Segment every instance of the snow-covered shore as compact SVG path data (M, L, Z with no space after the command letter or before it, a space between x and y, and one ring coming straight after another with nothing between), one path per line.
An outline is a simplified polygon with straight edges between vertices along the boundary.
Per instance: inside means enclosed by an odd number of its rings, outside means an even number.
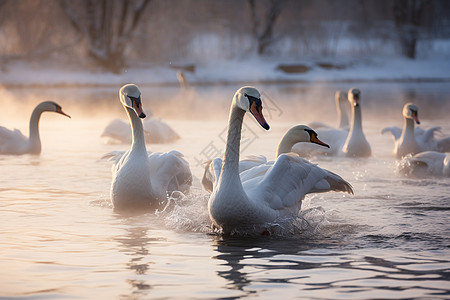
M329 82L394 81L450 81L450 60L441 58L432 58L412 60L404 58L336 59L277 61L254 58L240 61L217 61L194 64L196 72L185 72L187 82L191 84L217 84L263 82ZM142 85L178 84L175 65L183 66L183 64L171 64L145 67L139 66L126 69L119 74L91 71L80 68L63 68L54 65L46 66L16 62L8 65L7 70L0 70L0 85L9 87L44 86L103 86L120 85L126 82L132 82ZM288 73L280 70L279 65L286 66L299 66L306 70L301 73Z

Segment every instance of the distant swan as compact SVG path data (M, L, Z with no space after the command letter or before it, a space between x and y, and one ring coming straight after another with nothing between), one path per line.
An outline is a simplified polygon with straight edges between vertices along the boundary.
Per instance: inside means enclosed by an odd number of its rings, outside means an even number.
M339 129L348 130L349 128L349 124L347 112L348 106L348 102L346 93L343 91L336 91L335 96L335 102L338 119L338 127ZM320 128L332 128L331 126L327 125L322 122L312 122L307 125L316 130Z
M408 154L399 162L398 167L400 173L407 175L424 176L429 175L450 177L450 153L443 153L432 151L426 151L414 155Z
M422 128L415 128L414 123L420 124L418 117L418 107L412 103L406 103L403 108L402 114L404 118L404 122L403 129L396 127L387 127L382 129L381 133L383 134L389 132L392 134L394 141L394 154L398 159L408 154L414 154L426 151L432 151L445 152L450 151L450 137L439 139L435 139L434 134L435 132L440 130L440 127L433 127L427 130L423 130Z
M314 143L326 147L330 147L319 139L317 133L309 127L304 125L298 125L289 129L280 140L276 152L276 158L283 154L291 152L292 147L297 143L303 142L310 143ZM268 162L265 156L251 156L239 162L239 172L242 177L243 172L251 168L265 164L269 165L273 165L273 161ZM206 164L202 182L203 186L207 191L212 192L214 183L216 179L215 177L213 161L211 161ZM223 160L217 159L214 163L221 165ZM246 175L252 174L247 172ZM244 180L241 176L241 180Z
M143 121L145 139L147 144L157 144L170 143L180 139L180 136L166 123L160 119L153 116L152 117L148 117ZM104 130L100 137L108 137L111 139L108 143L117 144L129 144L132 139L130 124L120 119L113 119L107 126Z
M215 159L213 163L215 175L215 180L208 204L208 211L213 224L227 234L234 230L254 228L254 226L266 226L268 222L272 222L281 217L298 215L304 195L310 192L323 192L332 190L352 193L352 189L349 183L337 175L320 168L294 154L281 154L275 163L266 170L267 166L255 167L245 171L255 173L250 180L243 181L244 174L239 175L239 152L243 119L246 112L250 112L264 129L268 130L269 126L262 115L262 104L259 91L252 87L242 87L234 94L229 116L226 148L223 163L219 163L221 159ZM257 176L259 168L263 169L263 175Z
M371 148L364 134L362 126L362 117L360 99L361 90L353 88L348 91L348 100L351 105L352 116L351 121L350 131L342 129L322 128L317 129L317 133L329 144L330 148L328 149L319 148L315 145L300 143L294 146L292 151L304 157L315 155L341 155L351 157L367 157L371 155Z
M115 159L115 163L112 168L112 181L110 195L115 209L122 210L131 210L154 209L158 208L162 203L166 201L169 194L175 191L188 192L192 182L192 176L189 165L180 152L175 151L171 151L167 153L148 153L146 149L143 126L140 118L145 118L146 116L142 108L141 97L141 93L137 86L133 84L127 84L120 89L119 94L120 100L124 108L128 115L132 129L132 142L131 149L126 152L111 152L103 157Z
M41 144L39 130L39 122L42 113L47 111L61 114L70 118L71 117L62 111L61 106L54 102L50 101L45 101L36 106L32 113L29 124L29 138L23 135L18 129L14 129L14 131L8 129L0 126L0 154L8 154L19 155L28 153L31 154L40 154L41 150Z

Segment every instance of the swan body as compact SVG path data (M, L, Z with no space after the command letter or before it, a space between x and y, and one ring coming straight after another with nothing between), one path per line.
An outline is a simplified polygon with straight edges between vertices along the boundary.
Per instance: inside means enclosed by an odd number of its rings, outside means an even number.
M289 153L294 145L301 142L318 144L328 148L329 146L318 139L317 133L309 127L304 125L298 125L289 129L280 140L276 152L276 157L278 157L282 154ZM211 161L206 164L202 182L203 186L207 191L212 192L214 182L216 178L214 169L220 168L223 160L220 159ZM262 156L251 156L239 162L239 174L242 176L243 172L255 167L266 164L273 165L274 161L268 162L266 157L261 155ZM246 173L247 177L250 173Z
M402 158L398 165L399 172L408 175L416 175L422 176L426 175L443 176L450 177L450 153L444 153L432 151L426 151L413 155L409 154Z
M315 145L307 144L305 143L297 144L293 147L292 151L303 157L314 155L331 155L353 157L367 157L371 155L371 148L364 134L362 126L362 116L360 100L360 96L361 92L355 88L351 88L348 93L348 101L350 102L352 114L350 130L327 128L320 128L316 130L319 136L325 140L326 140L330 147L329 149L319 148Z
M273 164L265 164L251 168L239 175L239 153L242 124L245 113L250 111L263 128L270 129L262 114L262 104L259 91L252 87L242 87L234 95L229 117L226 148L223 162L219 159L214 160L212 164L215 176L215 180L208 204L208 211L213 224L227 234L234 230L254 228L256 226L262 226L284 216L297 216L301 206L301 202L305 194L313 190L317 192L333 190L352 192L351 186L347 182L337 175L324 170L294 154L281 154Z
M61 114L70 118L70 116L64 113L60 105L52 101L45 101L36 106L32 113L29 124L29 137L24 136L18 129L11 130L0 126L0 154L8 154L19 155L28 153L31 154L40 154L41 150L41 144L39 130L39 123L42 112L54 112Z
M433 127L427 130L420 128L415 128L414 123L420 124L418 117L418 107L412 103L406 103L403 108L402 114L404 118L403 130L398 127L387 127L382 129L381 133L383 134L389 132L392 134L394 141L394 148L393 153L398 159L408 154L413 154L426 151L432 151L445 152L450 151L450 137L438 139L435 138L435 132L440 131L440 127Z
M338 127L339 129L348 130L349 128L349 121L347 113L348 106L348 102L346 93L342 91L337 91L335 94L335 101L338 118ZM309 125L310 127L315 129L324 128L333 128L321 122L315 122L311 122Z
M145 118L145 113L143 112L141 100L141 93L137 86L133 84L127 84L120 89L119 94L120 100L129 118L132 129L132 142L130 150L123 152L116 151L103 156L106 158L114 159L115 162L112 168L112 181L110 193L111 199L115 209L122 210L130 210L153 209L158 208L163 202L167 200L167 195L175 191L188 192L192 181L192 175L189 168L189 164L185 161L182 154L176 151L172 151L167 153L152 153L147 152L144 135L144 131L141 118Z
M180 139L180 136L166 123L160 119L152 116L153 117L147 118L143 121L145 141L149 144L155 144L170 143ZM107 126L104 130L100 137L108 137L111 139L110 143L127 144L131 142L132 137L130 125L126 122L120 119L113 119Z

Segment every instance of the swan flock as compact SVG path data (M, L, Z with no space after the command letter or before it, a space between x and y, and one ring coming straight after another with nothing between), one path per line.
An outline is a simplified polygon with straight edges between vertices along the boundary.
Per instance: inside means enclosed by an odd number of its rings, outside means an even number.
M240 145L243 121L246 114L252 116L265 131L270 128L263 115L263 102L260 92L255 87L245 86L238 89L232 98L228 121L224 158L215 158L206 164L202 180L203 187L209 194L207 207L211 223L225 234L256 227L264 230L266 226L282 218L298 216L305 195L313 193L335 192L354 193L351 184L337 174L322 168L306 159L312 155L359 157L368 157L372 155L371 147L364 134L362 120L361 90L353 88L346 93L338 90L335 95L335 102L338 115L338 127L334 128L321 122L314 122L307 125L295 125L284 134L275 150L274 161L260 155L240 159ZM127 84L119 89L119 100L128 118L129 124L118 119L111 122L103 135L115 138L121 143L130 144L128 151L113 151L102 157L113 161L110 199L116 211L141 211L156 210L168 204L174 193L189 194L192 185L193 177L189 164L181 152L174 150L166 152L152 152L147 150L147 143L169 143L181 138L167 124L153 117L148 121L143 121L147 116L144 111L141 90L135 84ZM381 134L391 133L394 139L394 154L398 159L398 171L405 174L424 174L436 176L450 176L450 149L450 137L436 138L439 127L433 127L427 130L413 127L419 123L418 108L414 103L406 103L403 109L403 128L389 127L382 129ZM29 124L29 138L16 129L10 130L0 126L0 154L15 155L41 153L41 142L39 132L39 121L43 112L53 112L69 117L56 102L46 101L36 106L32 113ZM346 115L349 109L351 113L350 118Z

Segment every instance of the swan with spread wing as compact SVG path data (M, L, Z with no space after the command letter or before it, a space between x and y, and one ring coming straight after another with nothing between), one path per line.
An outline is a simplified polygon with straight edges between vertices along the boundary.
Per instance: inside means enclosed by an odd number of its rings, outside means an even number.
M404 118L403 129L396 127L387 127L382 129L381 133L391 133L394 140L394 148L393 153L398 159L408 154L415 154L426 151L449 152L450 150L450 137L440 138L441 139L435 138L435 132L440 131L440 127L432 127L426 130L419 128L415 128L414 123L420 124L418 116L418 106L412 103L406 103L403 108L402 113Z
M285 216L297 216L301 206L302 200L307 193L333 191L353 192L350 184L338 175L320 168L294 154L281 154L271 166L263 165L251 168L244 172L252 172L255 176L250 176L248 180L243 180L245 174L239 175L239 155L242 125L245 113L250 112L264 129L268 130L269 126L262 115L262 105L261 96L257 88L245 86L239 89L234 95L229 115L226 147L223 162L219 159L213 160L212 164L215 175L215 180L208 203L208 209L211 220L216 227L221 228L224 233L230 233L234 230L253 228L255 226L261 226Z

